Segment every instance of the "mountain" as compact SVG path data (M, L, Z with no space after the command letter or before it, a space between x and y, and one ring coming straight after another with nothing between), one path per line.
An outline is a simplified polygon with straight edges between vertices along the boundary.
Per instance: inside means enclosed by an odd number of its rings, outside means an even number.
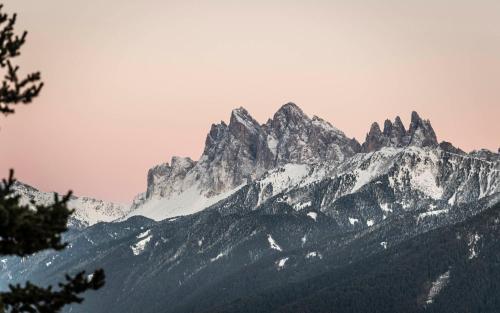
M147 191L136 197L132 205L103 215L115 222L86 223L87 227L72 228L65 236L71 247L61 252L45 252L21 259L11 258L0 260L0 288L5 288L7 284L28 279L41 284L55 283L62 273L104 267L107 277L106 287L97 293L89 293L83 305L71 307L71 312L328 312L390 312L496 312L500 299L497 268L499 240L500 200L500 159L498 153L482 150L466 153L447 142L439 143L430 122L422 119L414 111L408 130L397 117L394 122L386 121L382 132L376 123L372 126L364 143L360 144L320 118L308 118L297 105L289 103L280 108L268 122L259 125L243 108L233 110L228 124L222 122L211 127L202 156L196 161L175 156L170 162L153 167L147 174ZM96 207L81 207L81 212L97 212Z
M142 215L158 220L179 215L192 214L235 192L238 188L259 177L269 170L287 164L311 164L325 162L339 163L352 156L361 149L356 139L350 139L329 123L317 117L309 118L296 104L288 103L281 107L266 123L261 125L243 108L234 109L231 114L229 124L222 122L212 126L206 138L204 151L197 163L188 158L173 157L171 163L158 165L149 170L147 191L135 198L130 215Z
M210 309L205 312L215 311L224 313L235 312L328 312L333 308L338 312L367 312L367 307L372 312L437 312L441 313L470 312L497 312L500 302L500 271L498 267L500 227L498 221L500 217L500 205L497 204L467 221L427 232L386 250L376 253L369 257L338 268L330 268L320 275L315 275L302 281L293 282L285 287L271 287L263 291L217 306L216 310Z
M131 208L127 205L117 204L87 197L78 197L72 196L68 203L68 207L75 210L70 218L69 223L69 227L82 228L87 227L95 224L99 222L111 222L124 217ZM35 188L20 182L16 182L14 189L21 197L21 204L29 204L33 201L38 204L48 205L54 202L54 193L44 192L40 191Z
M377 122L373 123L362 147L362 152L369 152L376 151L383 147L400 147L415 146L424 147L429 146L433 147L438 145L437 138L429 120L422 120L415 110L411 115L411 122L408 130L406 130L399 116L396 117L394 123L387 119L384 123L384 129L382 132Z

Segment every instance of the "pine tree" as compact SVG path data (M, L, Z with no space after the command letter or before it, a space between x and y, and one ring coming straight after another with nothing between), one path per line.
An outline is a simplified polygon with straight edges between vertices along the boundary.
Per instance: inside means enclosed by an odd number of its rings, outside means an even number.
M14 192L16 181L12 169L8 179L4 179L0 185L0 256L15 256L24 257L46 249L63 250L67 244L62 241L62 233L66 231L68 219L73 212L68 208L71 192L61 197L54 193L54 202L50 205L41 205L34 202L27 204L21 204L19 195ZM37 286L28 281L24 284L9 285L10 291L0 293L0 312L19 313L47 313L60 312L65 305L82 302L81 293L91 289L96 290L104 285L104 270L98 270L89 276L82 272L72 276L66 274L64 282L58 284L58 288ZM39 72L32 73L21 79L18 75L19 66L12 64L12 60L19 55L27 35L26 30L20 37L13 32L16 21L16 14L10 15L3 12L3 5L0 4L0 68L5 72L2 84L0 88L0 113L7 115L13 114L15 105L28 104L38 96L43 86Z

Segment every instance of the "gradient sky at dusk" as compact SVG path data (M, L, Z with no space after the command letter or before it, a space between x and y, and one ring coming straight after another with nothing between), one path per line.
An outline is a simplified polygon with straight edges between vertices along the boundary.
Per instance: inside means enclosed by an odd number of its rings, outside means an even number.
M134 195L145 190L147 169L154 165L168 161L172 155L200 157L210 124L229 119L231 108L243 106L260 122L264 122L283 104L289 101L297 103L308 114L321 116L350 136L362 141L372 122L399 115L407 125L412 109L431 120L439 140L447 140L467 151L480 148L498 149L500 143L500 0L394 1L226 1L96 0L78 1L56 0L5 0L5 10L18 13L18 28L29 30L28 41L18 62L24 71L41 70L46 85L40 97L31 106L19 108L14 116L0 117L0 172L6 177L9 168L14 167L19 179L45 191L74 190L76 194L129 203Z

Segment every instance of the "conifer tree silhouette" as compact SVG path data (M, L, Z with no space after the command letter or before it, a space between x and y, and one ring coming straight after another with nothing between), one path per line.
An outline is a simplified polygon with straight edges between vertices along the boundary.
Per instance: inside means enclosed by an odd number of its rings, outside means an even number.
M66 231L68 219L73 212L68 206L72 191L61 197L54 193L54 202L50 205L44 205L38 204L33 201L29 204L21 204L19 195L15 193L15 181L13 169L7 178L0 183L0 256L14 256L25 257L37 252L48 249L61 250L65 248L67 244L62 241L62 233ZM65 275L65 281L58 284L58 288L37 286L28 281L24 285L18 284L9 286L10 290L0 293L0 313L6 312L13 313L47 313L60 312L64 306L73 303L80 303L84 299L79 295L88 290L97 290L104 285L104 271L100 269L89 275L81 272L73 276ZM10 15L3 12L3 5L0 3L0 69L5 72L0 89L0 113L7 115L13 114L17 105L31 103L39 94L43 86L39 72L32 73L22 78L18 77L19 66L13 65L12 60L20 54L20 50L26 41L27 31L23 32L21 36L15 35L16 14Z

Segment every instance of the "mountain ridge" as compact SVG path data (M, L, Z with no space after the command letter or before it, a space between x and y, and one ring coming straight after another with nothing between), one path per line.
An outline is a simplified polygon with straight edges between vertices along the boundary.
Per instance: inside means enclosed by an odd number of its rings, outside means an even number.
M96 218L82 217L83 224L88 225L102 221L120 220L135 215L142 215L159 220L179 215L191 214L203 209L230 195L243 186L261 177L268 171L290 164L325 164L330 167L339 167L357 155L365 155L385 149L403 149L414 147L438 149L457 155L466 155L490 162L500 161L499 154L483 149L468 154L446 142L438 143L436 135L429 120L422 119L414 110L407 130L398 115L393 122L387 118L382 131L377 121L373 123L362 145L355 138L351 139L328 122L316 116L309 118L297 104L289 102L278 109L266 123L259 124L244 107L240 107L232 110L228 125L223 121L212 125L206 137L204 150L199 159L195 161L188 157L172 157L171 162L157 165L148 170L146 191L136 196L129 207L103 202L99 205L109 206L114 214ZM96 211L91 209L86 215L95 215Z
M229 123L214 124L210 129L202 157L197 162L189 158L173 157L171 161L152 168L147 174L148 188L134 200L134 204L113 216L114 222L100 221L80 227L72 227L63 237L70 244L65 251L36 254L23 259L9 258L0 260L0 288L19 281L31 280L42 285L53 283L61 272L75 273L84 268L105 267L107 278L105 292L88 296L83 305L71 307L71 312L122 313L244 311L246 303L259 311L314 312L332 311L321 303L332 303L341 312L364 312L367 303L383 312L421 312L440 309L448 291L457 289L455 284L474 276L475 269L492 270L483 263L495 260L500 242L496 236L500 195L500 159L498 154L484 150L466 153L446 142L438 143L432 125L414 113L408 131L399 119L385 123L384 132L375 123L362 146L317 116L310 118L295 105L287 104L264 124L258 124L243 107L233 110ZM493 281L484 276L475 282L484 297ZM360 289L366 296L366 304L356 307ZM484 218L489 222L479 229L477 220ZM394 307L385 305L395 295L397 300ZM458 275L454 267L466 269L465 275ZM444 234L448 241L443 245L438 234ZM474 297L460 297L475 304ZM363 281L371 281L368 290ZM398 265L393 273L391 264ZM455 249L450 251L446 243Z

